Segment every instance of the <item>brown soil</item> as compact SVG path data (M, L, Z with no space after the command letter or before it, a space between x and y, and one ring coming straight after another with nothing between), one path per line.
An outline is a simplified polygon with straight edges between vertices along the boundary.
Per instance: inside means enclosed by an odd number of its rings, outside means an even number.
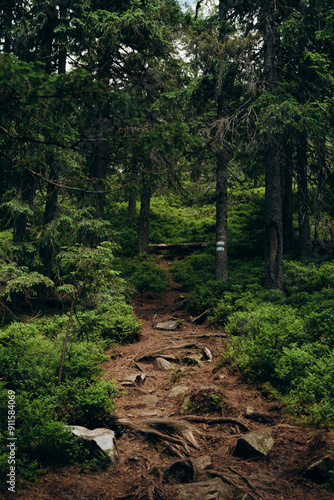
M327 484L317 484L304 477L303 473L308 466L334 448L332 434L295 423L275 404L265 399L255 387L246 384L238 375L229 373L226 368L217 370L217 365L226 341L222 333L204 325L193 325L184 305L184 294L179 284L171 281L169 290L162 295L143 294L134 301L134 309L144 325L139 343L111 348L108 352L110 359L104 366L106 379L115 379L120 389L126 391L117 401L116 418L125 417L135 422L144 419L168 418L179 420L184 418L179 411L184 397L168 398L167 393L173 387L172 378L176 376L177 370L169 371L155 369L154 358L134 361L147 353L192 342L198 346L162 352L169 354L176 367L186 367L177 384L189 387L187 394L195 394L192 414L209 417L226 417L237 419L251 430L270 427L275 443L267 457L255 460L234 457L233 453L237 440L246 431L243 427L234 423L223 423L212 425L201 423L193 424L204 434L195 438L201 446L197 449L191 447L191 457L211 455L213 464L211 469L219 472L230 483L231 499L295 500L328 500L334 497ZM116 464L104 470L84 472L77 468L65 468L48 473L39 484L18 484L18 495L28 500L33 499L147 499L161 498L175 500L169 486L161 480L163 470L176 460L181 460L174 453L168 443L150 439L143 435L127 429L118 440L118 456ZM201 399L194 390L207 385L216 385L224 402L221 409L201 404ZM209 348L214 357L213 362L202 360L200 365L179 363L185 356L191 357L202 352L203 347ZM155 324L172 318L179 320L182 325L175 331L156 330ZM145 373L145 381L139 385L124 385L128 376ZM245 417L246 407L253 407L255 414L255 419ZM196 476L197 481L211 476L204 472ZM167 262L162 260L160 264L166 268Z

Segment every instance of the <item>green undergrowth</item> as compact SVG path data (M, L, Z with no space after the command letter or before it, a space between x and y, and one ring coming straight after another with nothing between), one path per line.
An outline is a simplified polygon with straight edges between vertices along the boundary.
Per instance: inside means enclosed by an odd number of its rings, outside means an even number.
M144 254L133 258L120 258L116 259L114 267L117 270L121 273L121 277L130 285L132 285L135 291L141 293L141 292L162 293L168 288L168 274L166 270L157 265L155 257Z
M66 247L58 254L58 276L53 280L7 259L0 261L0 303L3 311L13 310L0 329L0 396L1 400L0 419L1 435L0 456L0 475L4 479L8 466L8 451L6 444L8 421L7 406L9 390L15 392L15 419L17 458L17 475L29 480L36 479L49 465L62 465L72 463L85 463L94 458L71 433L65 430L64 424L80 425L90 428L114 425L112 414L116 404L117 389L113 381L106 381L103 377L101 364L109 358L103 352L114 343L128 343L138 339L141 325L128 302L130 289L114 268L113 247L108 241L94 248L80 246ZM18 304L28 310L28 306L37 294L43 291L42 286L49 288L45 298L59 305L56 309L43 308L43 301L39 303L41 310L35 317L24 316L14 319ZM69 336L60 386L58 380L62 349L68 327ZM69 306L71 302L75 307L70 321Z
M183 243L194 242L215 243L215 204L212 200L214 193L207 193L206 197L196 202L183 199L179 196L163 195L152 197L151 206L149 243ZM262 255L263 251L264 199L264 189L254 189L246 193L237 191L230 194L231 199L228 209L229 255L236 258L242 255ZM134 257L137 247L137 233L139 222L139 203L137 203L136 215L132 223L127 217L127 204L124 202L113 205L109 214L115 233L115 239L120 247L122 256Z
M221 364L240 371L247 379L258 384L268 396L274 397L282 402L290 413L313 424L323 427L334 425L334 352L334 261L318 263L314 262L304 263L292 260L285 261L284 292L265 290L262 281L264 262L259 258L248 260L231 260L229 266L230 274L228 283L222 284L214 282L214 256L212 252L194 254L185 260L174 263L173 269L177 280L183 283L188 292L189 307L194 312L201 312L210 308L210 322L230 334L227 352L221 359Z

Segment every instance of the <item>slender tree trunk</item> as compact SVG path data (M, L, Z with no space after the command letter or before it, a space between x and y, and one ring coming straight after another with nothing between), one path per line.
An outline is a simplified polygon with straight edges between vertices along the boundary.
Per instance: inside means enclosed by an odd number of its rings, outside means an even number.
M225 150L221 150L217 155L216 184L216 281L227 281L228 277L227 239L227 195L228 173L228 156Z
M265 173L266 194L265 192L265 269L264 284L266 289L278 289L283 290L283 224L282 201L282 161L281 138L275 131L268 131L266 138ZM265 89L269 92L273 92L277 85L277 81L275 61L276 55L275 26L275 0L265 1L262 13L265 21L264 44L264 71Z
M138 240L138 249L140 253L145 253L148 251L149 233L150 208L151 192L150 186L147 181L143 181L143 187L141 196L140 217L139 221Z
M106 134L107 134L105 126L101 126L101 130L102 140L97 142L96 146L94 149L95 157L94 155L93 163L91 169L91 175L94 179L94 186L96 190L101 191L105 190L105 183L107 175L108 159L108 144L106 140ZM96 214L96 218L104 218L105 198L105 194L101 194L94 195L95 210Z
M298 202L298 213L299 235L299 249L301 257L304 258L308 257L311 253L311 243L310 230L309 217L308 194L307 167L307 140L305 136L303 136L300 141L297 147L297 157L296 155L297 168Z
M25 213L20 213L16 218L14 222L14 228L13 241L16 243L20 243L28 241L32 223L33 222L30 216ZM36 180L29 172L25 171L23 176L20 194L21 202L31 207L34 201L36 190Z
M289 144L285 148L285 159L284 178L283 193L284 191L283 202L283 243L284 251L290 251L293 246L293 217L292 194L292 167L293 149Z
M41 31L41 36L39 58L40 56L41 61L45 63L45 70L49 75L53 70L54 63L53 46L55 37L54 32L58 21L56 8L50 5L46 7L45 15L46 13L46 20L43 27Z
M11 49L11 39L10 32L12 27L13 17L13 7L14 5L13 0L8 0L4 2L3 8L4 16L3 23L4 27L7 32L3 35L4 40L3 47L3 51L6 53L10 53Z
M129 193L128 204L128 209L127 216L130 221L133 222L134 218L135 218L136 208L137 193L135 189L131 189Z
M222 145L222 149L216 154L216 254L215 275L216 281L223 282L228 281L228 265L227 242L228 235L227 232L227 197L228 175L228 169L229 159L227 149L227 139L225 136L225 144ZM228 114L228 103L224 91L223 85L221 85L218 91L217 108L217 115L219 120ZM218 14L220 23L226 20L227 4L224 0L219 0L219 10ZM224 27L222 27L219 36L220 42L223 43L225 36Z
M66 59L67 55L66 50L66 33L63 31L59 31L59 43L58 74L66 74ZM67 12L68 0L60 0L59 4L60 16L60 22L64 24L66 23Z

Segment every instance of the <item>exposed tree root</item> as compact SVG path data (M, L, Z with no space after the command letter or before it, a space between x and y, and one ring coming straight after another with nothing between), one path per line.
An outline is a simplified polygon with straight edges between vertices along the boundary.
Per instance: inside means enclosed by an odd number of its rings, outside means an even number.
M245 424L238 419L225 417L218 417L214 418L197 416L193 415L187 415L182 418L191 422L204 423L211 425L215 424L226 423L234 424L239 426L248 432L250 431L250 428Z
M158 438L167 443L173 443L173 450L177 451L177 456L184 455L189 456L190 452L189 445L198 450L199 446L194 436L195 433L202 436L205 434L191 424L180 421L169 419L149 419L133 421L126 418L122 418L117 421L121 425L129 428L146 436ZM174 437L172 434L175 434L179 437Z
M140 356L137 355L134 359L135 362L137 362L157 357L159 354L167 350L176 349L191 348L198 348L198 345L195 343L188 343L184 344L178 345L173 345L152 351L147 353Z

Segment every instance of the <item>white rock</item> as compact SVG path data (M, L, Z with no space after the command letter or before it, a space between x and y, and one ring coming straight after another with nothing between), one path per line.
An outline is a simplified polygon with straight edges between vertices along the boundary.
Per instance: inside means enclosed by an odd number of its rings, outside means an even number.
M86 441L93 441L99 449L105 453L112 462L115 460L117 453L115 442L115 434L113 430L102 428L98 428L91 430L81 426L66 426L71 430L73 434L81 438Z

